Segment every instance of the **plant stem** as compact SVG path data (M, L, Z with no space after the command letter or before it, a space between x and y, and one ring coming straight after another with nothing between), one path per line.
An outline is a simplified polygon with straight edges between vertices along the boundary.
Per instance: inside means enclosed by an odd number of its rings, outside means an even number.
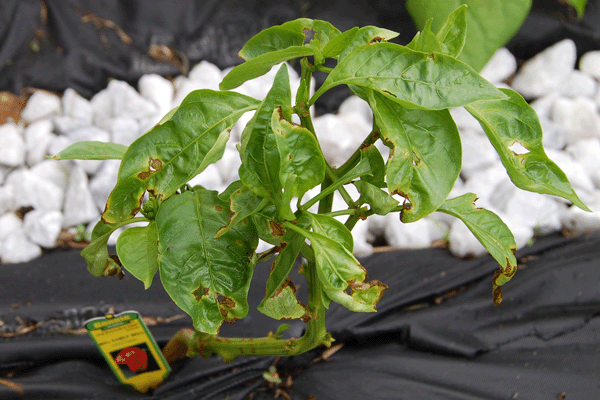
M182 328L163 348L163 353L169 363L180 358L201 355L206 358L215 353L222 357L226 362L230 362L235 358L243 355L262 356L285 355L295 355L303 353L321 345L329 347L333 341L331 335L327 333L325 325L325 310L322 299L322 288L314 261L309 261L304 267L304 274L307 280L309 290L308 309L307 315L309 318L305 334L301 338L281 339L273 334L260 338L226 338Z

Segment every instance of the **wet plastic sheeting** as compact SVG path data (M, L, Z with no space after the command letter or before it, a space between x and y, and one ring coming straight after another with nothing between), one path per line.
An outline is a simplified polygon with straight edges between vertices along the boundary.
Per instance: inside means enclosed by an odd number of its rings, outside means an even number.
M328 328L343 347L325 361L310 363L322 354L322 347L302 356L281 358L277 366L284 381L289 374L294 379L289 393L292 399L391 399L562 399L600 399L600 232L571 240L556 236L539 239L533 246L518 251L519 271L504 288L504 302L498 307L492 306L491 277L498 265L491 259L456 260L444 248L378 253L363 260L371 279L379 279L390 285L375 314L352 313L332 303L327 320ZM0 399L84 398L223 399L274 398L261 377L275 359L243 357L228 365L216 357L177 361L168 380L151 395L141 395L118 383L86 334L65 334L58 331L81 327L85 318L102 314L111 306L118 312L136 308L143 316L168 318L180 313L157 282L146 292L142 284L127 276L122 282L115 278L95 278L89 275L76 251L55 251L31 263L0 268L0 318L5 324L0 331L7 333L25 325L40 324L31 333L0 341L0 378L22 385L24 396L0 384ZM226 336L263 336L280 324L255 311L265 289L259 284L265 281L270 265L258 264L250 296L250 313L248 318L222 328ZM179 329L192 325L188 317L149 327L161 346ZM292 328L284 333L301 334L303 324L292 321ZM302 293L302 279L295 277Z

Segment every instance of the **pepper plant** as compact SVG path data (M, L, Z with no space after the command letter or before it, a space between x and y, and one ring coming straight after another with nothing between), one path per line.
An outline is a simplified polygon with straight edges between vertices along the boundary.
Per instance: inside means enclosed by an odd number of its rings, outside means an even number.
M436 34L427 25L406 47L388 42L399 34L372 26L341 31L325 21L302 18L266 29L250 39L238 54L246 61L233 69L222 80L219 90L198 90L191 93L155 127L128 146L94 142L76 143L58 154L57 159L122 159L117 181L100 220L93 229L91 242L81 253L94 276L122 275L124 269L149 287L158 271L162 285L176 304L192 318L194 329L180 331L163 351L170 357L219 354L227 362L240 355L294 355L334 341L325 328L325 311L333 301L355 312L374 312L387 287L383 282L367 280L367 272L354 255L351 231L357 222L375 214L398 213L400 223L411 223L437 211L460 218L500 264L493 278L493 298L496 304L502 300L500 287L516 273L515 241L510 230L495 213L475 206L476 195L471 193L454 198L447 198L461 170L461 139L448 109L463 106L480 122L515 185L526 190L560 196L587 210L558 166L547 157L542 146L542 133L537 115L519 94L509 89L499 89L478 75L472 68L457 59L466 38L465 6L456 9ZM310 110L321 94L338 85L346 85L370 106L374 116L372 130L344 164L336 167L327 164L314 131ZM218 335L221 324L243 318L248 312L247 296L255 264L273 258L268 282L254 282L266 287L259 311L275 319L301 319L307 324L303 337L283 340L280 334L286 325L262 338L223 338ZM187 183L222 156L235 122L246 112L255 112L241 134L239 179L220 192ZM280 64L271 89L262 101L230 90ZM301 270L308 285L308 304L299 303L289 274L299 256L304 260ZM293 102L286 61L300 58L300 84ZM147 225L127 228L117 239L117 255L108 255L107 240L116 229L141 220ZM310 90L311 75L318 70L329 74L313 95ZM331 209L336 191L346 201L345 209ZM379 140L391 150L386 161L374 144ZM272 246L266 251L256 253L259 238ZM510 149L518 141L527 151L518 155ZM353 184L361 197L352 198L345 188ZM320 193L308 196L309 190L320 185ZM334 60L334 68L324 66L325 60ZM300 124L292 122L292 114L298 115ZM340 136L345 132L328 132Z

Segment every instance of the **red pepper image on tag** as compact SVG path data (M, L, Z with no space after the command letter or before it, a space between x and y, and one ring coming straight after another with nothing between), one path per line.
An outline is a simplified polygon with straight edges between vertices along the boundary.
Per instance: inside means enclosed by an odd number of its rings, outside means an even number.
M118 355L114 358L117 364L126 364L132 372L137 373L146 370L148 365L148 356L146 352L136 347L129 347L120 351Z

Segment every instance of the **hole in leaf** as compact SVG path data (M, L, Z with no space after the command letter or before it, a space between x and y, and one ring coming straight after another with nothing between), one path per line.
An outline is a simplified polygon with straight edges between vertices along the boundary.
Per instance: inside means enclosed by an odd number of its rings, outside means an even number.
M302 31L305 36L304 43L302 44L308 44L314 37L316 32L313 30L308 28L304 28Z
M522 155L531 152L520 143L521 142L515 141L512 145L507 148L512 151L515 155Z

